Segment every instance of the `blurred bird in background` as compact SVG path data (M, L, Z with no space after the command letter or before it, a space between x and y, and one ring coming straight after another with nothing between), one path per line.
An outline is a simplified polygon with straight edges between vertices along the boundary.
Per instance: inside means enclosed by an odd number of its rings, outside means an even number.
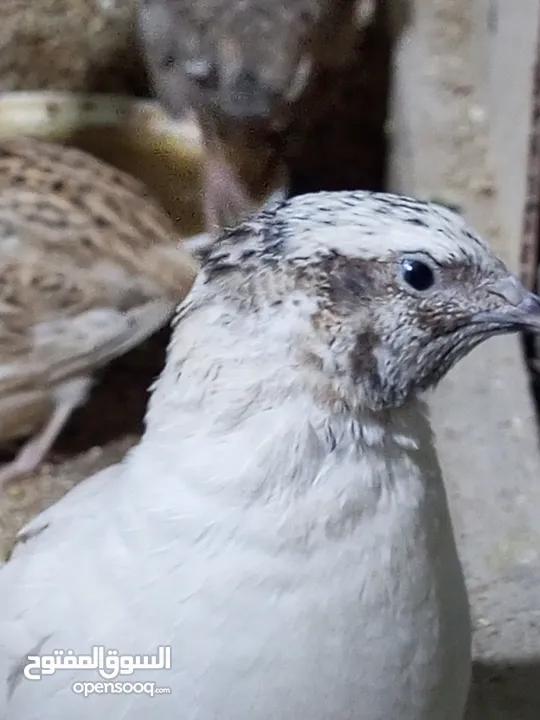
M184 111L187 99L197 116L203 132L206 151L204 174L204 205L207 226L234 225L260 201L274 191L286 194L289 188L291 167L307 132L316 137L321 118L334 113L336 77L355 65L359 41L375 16L378 3L374 0L295 0L285 3L266 0L140 0L140 33L156 95L173 116ZM348 92L346 105L356 105L363 99ZM317 190L326 186L310 171L311 181Z
M0 442L32 436L12 463L0 469L0 485L35 469L43 460L75 408L86 401L95 370L132 348L167 322L177 302L187 293L195 275L195 262L182 247L172 222L141 182L79 150L28 138L18 138L0 143Z

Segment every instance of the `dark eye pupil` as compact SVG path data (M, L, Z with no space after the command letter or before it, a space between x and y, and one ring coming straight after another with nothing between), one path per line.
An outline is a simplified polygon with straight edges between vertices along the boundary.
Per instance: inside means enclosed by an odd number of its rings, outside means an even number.
M430 288L434 283L434 275L432 269L425 263L418 260L405 260L403 263L403 278L411 287L418 291L424 291Z

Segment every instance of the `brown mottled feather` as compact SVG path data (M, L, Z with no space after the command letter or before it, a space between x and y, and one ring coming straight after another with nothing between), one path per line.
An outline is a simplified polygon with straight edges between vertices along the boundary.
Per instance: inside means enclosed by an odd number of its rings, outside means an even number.
M67 90L75 92L124 92L142 94L146 89L146 78L136 47L133 30L136 0L114 0L110 3L99 0L0 0L0 91L39 90Z
M0 441L40 427L54 403L56 390L67 380L90 377L93 370L126 351L167 321L176 303L187 293L195 273L195 263L181 246L171 221L139 181L76 149L27 138L4 141L0 147Z

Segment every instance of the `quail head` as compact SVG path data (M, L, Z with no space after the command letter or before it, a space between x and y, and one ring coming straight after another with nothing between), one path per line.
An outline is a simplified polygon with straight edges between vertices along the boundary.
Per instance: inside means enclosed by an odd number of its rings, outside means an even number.
M208 244L201 249L204 267L200 282L206 277L231 295L247 309L254 306L253 288L264 287L266 304L283 317L289 298L278 298L281 284L307 290L313 301L305 309L320 341L329 345L321 360L332 358L331 368L339 371L331 384L349 383L362 404L374 409L401 405L416 392L432 387L457 360L493 334L539 329L537 297L527 292L489 248L454 211L434 203L425 203L395 195L360 192L316 193L267 204L262 212L213 244ZM291 312L297 316L300 312L293 302Z

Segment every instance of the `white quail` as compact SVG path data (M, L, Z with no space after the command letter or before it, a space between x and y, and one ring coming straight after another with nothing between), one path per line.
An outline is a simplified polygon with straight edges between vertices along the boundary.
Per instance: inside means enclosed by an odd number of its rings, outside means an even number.
M82 483L28 526L0 574L0 717L5 720L122 718L126 720L423 720L461 720L469 686L470 634L468 602L429 421L420 393L433 387L454 364L480 342L498 333L540 329L540 299L527 292L481 239L457 215L443 207L393 195L345 192L308 195L268 206L201 254L202 270L179 311L165 367L151 398L144 437L124 461ZM80 684L104 682L97 670L59 669L34 681L24 675L26 655L51 655L55 648L89 656L94 644L126 654L156 654L158 646L171 646L171 668L116 675L122 691ZM171 689L170 694L127 691L123 683L140 682Z

